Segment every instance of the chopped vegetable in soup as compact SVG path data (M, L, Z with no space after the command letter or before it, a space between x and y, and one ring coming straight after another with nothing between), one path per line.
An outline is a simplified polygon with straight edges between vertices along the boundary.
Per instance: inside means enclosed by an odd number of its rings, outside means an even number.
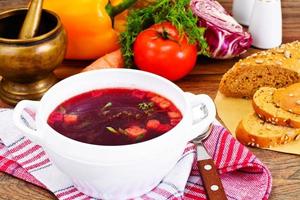
M100 145L123 145L132 144L149 140L159 136L167 132L179 123L182 118L182 114L171 101L157 94L151 92L134 89L117 88L107 89L95 90L75 96L58 106L50 115L48 119L48 123L54 130L67 137L85 143Z

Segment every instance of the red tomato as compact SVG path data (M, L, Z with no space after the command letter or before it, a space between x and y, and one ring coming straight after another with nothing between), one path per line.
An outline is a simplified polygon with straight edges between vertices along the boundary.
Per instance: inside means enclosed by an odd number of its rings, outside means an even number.
M195 65L197 57L197 46L189 44L186 36L180 36L180 35L175 26L168 22L164 22L159 24L156 24L145 30L140 33L137 37L134 43L134 61L136 65L139 69L157 74L166 78L173 81L178 80L188 74L192 70Z

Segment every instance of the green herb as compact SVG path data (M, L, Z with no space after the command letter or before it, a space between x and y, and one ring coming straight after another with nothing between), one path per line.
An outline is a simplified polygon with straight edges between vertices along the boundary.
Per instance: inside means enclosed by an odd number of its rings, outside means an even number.
M112 104L113 103L109 102L101 109L104 110L107 108L112 106Z
M117 134L119 134L119 132L115 129L112 127L106 127L106 129L112 133Z
M106 129L112 133L117 134L119 134L128 135L127 131L121 128L118 128L118 130L114 129L116 128L110 127L106 127Z
M124 129L120 128L119 127L118 132L124 135L128 135L128 134Z
M138 105L139 109L144 110L142 111L146 111L152 108L153 108L154 104L153 102L147 102L149 103L144 102L143 103L139 103Z
M145 114L147 114L149 116L154 112L153 105L154 107L154 103L152 102L147 102L149 103L144 102L143 103L139 103L138 105L139 109L143 110ZM137 115L136 118L138 119Z
M135 141L139 141L143 139L145 135L146 134L142 134L138 136L135 138Z
M102 115L107 115L109 112L110 114L110 110L105 110L113 105L112 104L111 102L108 102L106 105L101 108L101 112L99 113L100 117Z
M133 61L133 57L134 53L132 49L135 40L137 36L140 32L154 24L159 23L164 21L168 21L172 23L178 30L181 35L185 33L188 37L189 43L192 44L198 43L199 48L199 54L208 55L207 51L208 45L204 37L205 28L199 27L197 17L194 15L189 7L190 0L157 0L155 3L144 8L132 10L129 14L127 18L127 23L126 30L121 34L120 41L122 51L125 61L125 66L130 68L134 66Z

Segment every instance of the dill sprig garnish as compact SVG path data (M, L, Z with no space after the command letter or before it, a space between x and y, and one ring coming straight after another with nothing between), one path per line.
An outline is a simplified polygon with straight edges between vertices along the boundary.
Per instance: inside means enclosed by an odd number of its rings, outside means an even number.
M147 102L149 103L143 102L138 104L139 109L143 110L144 111L148 110L152 108L153 108L154 104L153 102Z

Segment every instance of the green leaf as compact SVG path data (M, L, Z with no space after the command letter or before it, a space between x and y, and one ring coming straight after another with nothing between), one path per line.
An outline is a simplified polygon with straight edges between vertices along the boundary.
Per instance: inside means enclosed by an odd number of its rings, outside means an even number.
M101 109L103 110L107 108L112 106L112 104L113 103L109 102Z
M145 135L146 134L142 134L138 136L135 138L135 141L139 141L143 139Z
M112 127L106 127L106 129L112 133L117 134L119 134L119 132L115 129Z
M118 132L124 135L128 135L128 134L124 129L120 128L119 127Z
M153 108L154 104L153 102L147 102L149 103L144 102L143 103L139 103L138 105L139 109L143 110L144 111L148 110L152 108Z

